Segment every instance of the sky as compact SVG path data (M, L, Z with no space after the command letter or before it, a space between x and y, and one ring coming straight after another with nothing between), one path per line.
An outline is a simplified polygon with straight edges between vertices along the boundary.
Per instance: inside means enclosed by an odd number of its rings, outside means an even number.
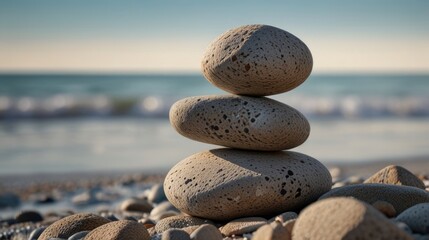
M248 24L266 24L281 28L295 35L305 42L312 52L314 64L313 72L330 73L346 72L359 73L429 73L429 1L425 0L337 0L311 1L307 0L295 1L241 1L219 0L215 1L171 0L144 1L140 0L75 0L71 1L45 0L0 0L0 72L171 72L178 73L198 72L200 68L200 61L207 46L217 36L232 28Z

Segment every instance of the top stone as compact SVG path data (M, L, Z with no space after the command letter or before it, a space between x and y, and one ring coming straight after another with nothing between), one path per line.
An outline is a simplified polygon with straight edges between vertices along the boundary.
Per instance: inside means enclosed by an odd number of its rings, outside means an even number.
M278 28L266 25L246 25L228 31L221 35L210 44L204 55L201 66L204 75L211 83L220 88L233 94L257 96L264 96L282 93L290 90L296 87L306 80L311 72L313 63L311 53L307 46L299 39L290 33Z

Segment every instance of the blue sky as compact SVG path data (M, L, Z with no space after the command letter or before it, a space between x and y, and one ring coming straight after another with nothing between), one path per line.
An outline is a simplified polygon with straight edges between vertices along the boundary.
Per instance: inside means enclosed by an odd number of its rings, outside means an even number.
M302 39L312 51L315 63L314 71L323 72L429 72L429 1L366 0L358 1L345 0L311 1L200 1L147 1L79 0L69 1L47 0L14 0L0 2L0 71L115 71L194 72L199 71L199 61L206 47L215 37L228 29L242 25L256 23L268 24L287 30Z

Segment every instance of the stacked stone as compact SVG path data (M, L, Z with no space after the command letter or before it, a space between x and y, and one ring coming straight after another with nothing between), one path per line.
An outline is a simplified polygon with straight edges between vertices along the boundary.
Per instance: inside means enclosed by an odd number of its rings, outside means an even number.
M248 25L230 30L218 37L208 48L202 61L203 72L208 81L220 88L233 94L190 97L176 102L170 110L170 121L173 127L185 137L198 141L228 147L198 153L186 158L171 169L167 175L164 184L165 193L170 202L181 211L193 216L217 220L226 220L249 216L269 216L288 211L296 211L306 206L331 189L331 176L328 170L316 159L298 152L284 151L301 145L309 137L310 127L308 121L299 111L287 105L264 96L283 93L296 87L307 79L312 69L312 56L306 45L295 36L283 30L268 25Z

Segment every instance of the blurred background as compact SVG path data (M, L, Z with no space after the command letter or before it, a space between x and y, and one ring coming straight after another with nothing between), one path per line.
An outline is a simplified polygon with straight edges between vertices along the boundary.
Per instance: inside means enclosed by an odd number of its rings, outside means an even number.
M429 2L421 0L305 1L228 1L129 1L97 0L91 1L15 0L0 2L0 174L37 173L56 173L76 171L122 170L165 171L187 156L214 146L192 141L181 136L170 127L168 119L169 106L177 100L189 96L224 93L204 80L199 68L204 50L215 37L229 29L241 25L259 23L276 26L292 33L305 42L312 52L314 63L313 73L307 81L293 91L271 97L299 109L309 119L312 129L308 141L294 150L310 155L324 162L356 162L399 159L410 160L429 156Z

